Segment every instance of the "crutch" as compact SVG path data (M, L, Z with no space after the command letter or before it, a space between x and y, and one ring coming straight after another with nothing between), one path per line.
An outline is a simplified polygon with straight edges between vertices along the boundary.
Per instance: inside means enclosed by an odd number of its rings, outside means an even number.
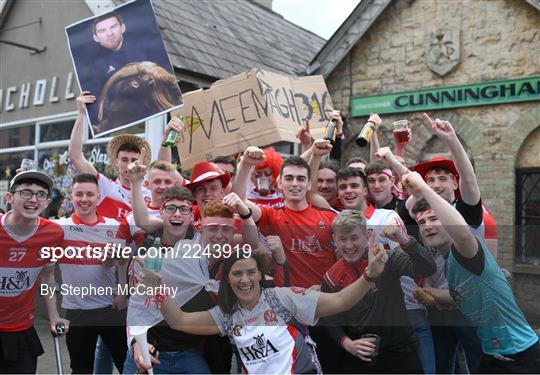
M64 375L63 368L61 350L60 346L59 337L60 336L65 333L65 327L63 323L58 323L55 327L56 332L51 332L53 339L56 361L57 369L57 373L60 375Z

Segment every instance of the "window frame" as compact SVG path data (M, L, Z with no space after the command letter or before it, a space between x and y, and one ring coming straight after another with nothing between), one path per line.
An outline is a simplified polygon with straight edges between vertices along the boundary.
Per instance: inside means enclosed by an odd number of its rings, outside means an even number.
M540 190L540 167L530 167L526 168L516 168L515 195L515 228L514 232L515 236L514 247L515 245L514 257L515 263L521 265L540 266L540 255L537 257L529 257L533 260L526 260L526 250L525 245L523 242L523 238L526 234L524 231L524 221L528 219L540 219L540 216L531 216L523 215L523 207L528 202L523 202L524 196L523 185L527 176L534 175L538 175L538 181L534 188Z

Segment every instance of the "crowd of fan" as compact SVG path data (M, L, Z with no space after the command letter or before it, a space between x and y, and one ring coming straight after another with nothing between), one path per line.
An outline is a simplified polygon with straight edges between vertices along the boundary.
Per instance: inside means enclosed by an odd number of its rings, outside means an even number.
M0 231L0 373L34 373L43 348L32 323L36 293L44 295L52 331L60 324L65 326L71 369L75 373L112 373L113 362L120 373L130 374L151 369L157 373L525 373L540 373L540 343L517 304L505 273L497 263L496 223L483 204L474 169L450 122L423 115L424 125L447 146L451 159L442 156L408 167L403 158L403 145L380 147L376 132L383 122L376 113L368 119L375 129L369 161L357 157L341 164L330 158L343 140L343 123L338 111L331 114L338 142L312 138L307 124L296 134L302 146L302 156L283 157L272 148L249 147L237 158L224 156L195 164L188 181L171 162L171 149L163 145L152 162L149 144L140 137L124 134L112 138L107 151L119 178L112 180L102 174L84 157L85 105L96 99L84 91L77 99L79 113L71 134L68 158L77 172L70 190L74 214L51 221L38 216L48 206L54 182L42 171L21 171L11 180L6 199L12 209L1 216ZM54 263L40 256L42 246L101 247L118 242L132 249L130 257L108 256L105 261L88 256L76 258L65 256ZM82 296L75 293L62 294L63 318L58 312L56 297L62 285L81 288L90 286L113 291ZM147 363L132 328L143 324L149 327L146 335L152 363ZM162 266L152 270L139 249L161 248ZM174 117L163 134L163 144L172 130L184 135L186 125ZM160 291L146 295L120 293L122 286L138 286ZM54 267L60 268L61 280L55 280Z

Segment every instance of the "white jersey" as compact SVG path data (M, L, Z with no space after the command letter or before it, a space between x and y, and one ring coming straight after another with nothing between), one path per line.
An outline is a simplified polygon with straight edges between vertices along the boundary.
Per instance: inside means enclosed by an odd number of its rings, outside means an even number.
M100 308L112 305L113 295L117 293L117 285L114 265L107 266L103 264L102 259L94 258L84 250L80 255L74 258L71 253L66 253L70 257L66 256L58 260L62 278L62 288L67 292L63 295L62 307L68 309L80 309L84 310ZM74 213L70 218L62 218L56 221L62 228L64 232L63 249L69 246L75 248L90 246L94 248L104 248L108 243L112 244L122 242L116 238L119 223L115 220L98 215L98 222L91 224L82 222ZM90 294L82 296L80 292L83 288L95 288L90 290Z
M119 221L129 213L132 211L132 193L130 187L123 186L118 180L112 180L103 175L98 173L97 175L99 191L101 200L98 204L97 211L102 216L115 219ZM151 192L142 185L142 190L145 201L148 204L151 200Z
M398 225L406 233L406 229L404 223L398 214L392 210L379 208L377 209L370 205L364 213L366 220L366 226L369 231L371 229L376 236L376 242L379 244L383 244L385 248L392 250L399 246L399 244L386 238L380 234L381 231L384 226L390 224ZM401 276L400 279L401 284L404 295L404 299L407 310L420 309L425 310L425 306L417 301L414 295L417 285L413 279L407 276Z
M264 289L256 306L251 310L244 309L237 305L232 315L224 315L218 306L209 311L212 316L222 335L228 335L231 342L237 349L246 373L271 373L276 374L313 373L321 371L311 338L301 331L308 331L300 325L316 325L317 319L315 313L320 292L294 287L290 288L274 288Z

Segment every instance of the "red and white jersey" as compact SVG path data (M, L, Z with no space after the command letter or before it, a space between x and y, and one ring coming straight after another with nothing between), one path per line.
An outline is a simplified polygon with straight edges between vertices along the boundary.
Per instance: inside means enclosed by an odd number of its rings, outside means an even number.
M41 254L42 247L57 246L63 241L63 231L56 223L39 217L39 223L31 233L22 237L15 234L6 226L5 220L12 213L8 212L0 218L0 331L16 332L30 328L33 324L35 298L39 283L37 282L39 274L45 266L50 265L49 259L42 259Z
M496 240L498 239L497 226L495 219L484 204L482 204L483 214L483 221L485 229L485 234L484 232L485 239L491 239Z
M74 257L71 251L66 256L58 260L59 265L62 276L62 287L68 292L63 294L62 307L68 309L80 309L85 310L105 307L111 305L113 296L117 290L117 286L114 265L104 265L101 258L94 258L92 254L84 251ZM65 249L69 246L76 249L81 247L85 248L89 246L97 249L102 249L110 242L110 249L117 242L116 237L119 225L118 221L98 215L98 221L94 223L83 222L74 214L69 218L62 218L56 221L62 227L64 235L62 245ZM79 295L69 291L84 287L89 288L97 288L83 298Z
M263 290L256 306L249 310L237 306L232 315L224 315L218 305L209 311L219 329L222 336L227 335L237 350L242 362L245 373L262 374L287 374L318 373L319 365L312 341L299 327L299 323L303 325L314 325L318 322L315 313L320 293L302 288L292 287L290 288L271 288Z
M285 203L284 198L281 191L277 191L271 194L264 196L260 194L254 190L247 191L246 197L248 200L260 206L267 206L278 209L284 207Z
M117 235L118 238L125 240L126 246L130 246L132 250L136 250L134 247L141 246L145 236L146 232L135 224L133 212L131 212L122 219L119 228ZM160 208L154 207L149 204L147 205L148 213L151 217L160 217Z
M101 199L97 208L98 213L102 216L115 219L119 221L129 213L132 211L132 193L130 187L123 186L118 179L114 181L99 173L97 175L99 191ZM142 189L144 197L147 204L151 202L151 192L143 186Z
M333 211L312 207L310 203L307 208L301 211L295 211L285 207L281 209L274 209L270 207L261 207L262 215L257 225L263 235L277 235L281 238L286 255L289 269L290 281L289 285L306 288L321 283L325 273L335 262L336 258L331 244L332 236L332 221L336 215ZM281 286L285 285L285 276L283 267L276 266L274 280L277 285Z

